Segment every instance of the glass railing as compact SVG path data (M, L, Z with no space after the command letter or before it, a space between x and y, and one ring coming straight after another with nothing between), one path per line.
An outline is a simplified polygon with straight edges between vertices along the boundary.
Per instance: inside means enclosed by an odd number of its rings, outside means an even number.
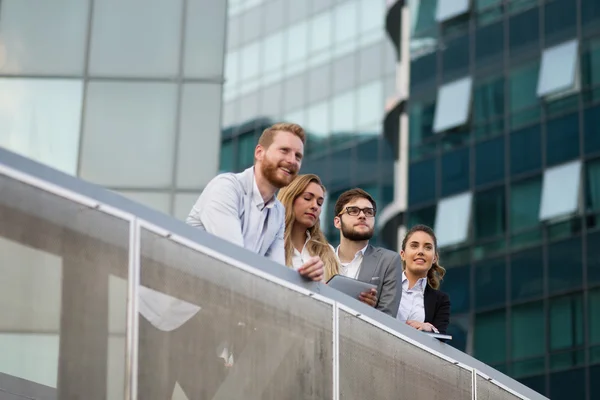
M450 346L413 329L322 284L306 282L293 271L113 193L0 149L0 398L65 399L343 399L544 399L541 395Z

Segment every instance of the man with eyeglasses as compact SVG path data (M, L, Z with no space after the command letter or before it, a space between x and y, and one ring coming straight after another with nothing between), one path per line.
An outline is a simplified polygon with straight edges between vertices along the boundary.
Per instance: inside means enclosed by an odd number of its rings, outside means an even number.
M340 245L334 250L340 262L340 274L361 281L376 285L377 289L370 292L364 292L359 296L359 300L395 318L397 313L400 300L397 291L396 286L398 275L402 271L401 260L398 253L370 245L368 241L372 238L374 231L376 208L376 202L367 192L359 188L355 188L342 193L337 200L334 209L335 213L334 222L335 227L340 231Z

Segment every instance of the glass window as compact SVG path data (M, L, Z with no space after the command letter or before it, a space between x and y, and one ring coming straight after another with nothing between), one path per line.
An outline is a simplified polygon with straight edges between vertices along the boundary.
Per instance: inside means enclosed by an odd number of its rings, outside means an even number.
M546 165L551 166L573 159L579 156L579 116L577 112L569 115L547 121L546 130Z
M582 260L581 237L574 237L559 242L555 242L548 246L548 284L549 292L553 293L578 288L582 286Z
M470 0L455 0L453 1L438 1L436 13L436 21L443 22L450 19L466 13L469 11L470 5Z
M570 370L562 372L551 373L549 378L550 388L549 398L556 399L566 398L576 400L584 400L586 397L585 369L581 368L579 369Z
M544 11L544 27L545 35L544 40L546 45L577 36L576 27L576 16L577 3L570 0L555 0L546 3Z
M177 88L175 84L130 82L89 82L86 96L86 116L83 130L80 174L82 178L101 185L112 187L169 187L172 182L173 161L175 140L174 130L176 118ZM132 168L143 164L144 168Z
M238 164L236 169L239 171L243 170L253 165L254 161L254 154L256 145L256 141L254 137L254 131L238 136L237 145L238 143L237 154Z
M316 68L311 68L308 72L308 103L311 104L318 101L323 100L329 97L331 93L331 64L328 63L324 65Z
M307 109L307 122L305 128L307 131L309 137L309 141L313 139L319 141L323 138L328 136L329 130L329 119L330 115L329 110L329 101L324 101L315 104Z
M543 294L543 255L541 247L511 254L510 266L511 270L510 274L511 278L511 297L513 301L523 300L540 296Z
M543 355L545 352L545 338L544 340L545 325L544 308L543 301L540 301L512 307L511 329L512 341L511 355L513 359L520 359Z
M539 41L540 20L539 15L539 8L537 7L510 17L509 22L509 43L511 56L514 56L527 53L532 50L538 51Z
M572 40L567 42L545 49L542 56L539 78L538 80L537 93L539 97L552 97L558 95L563 95L577 89L578 85L579 75L578 67L579 63L578 50L578 40Z
M358 88L357 95L358 105L357 114L357 122L359 127L363 127L379 120L380 120L384 110L383 101L383 87L381 79L376 81L369 83Z
M227 25L227 50L230 50L238 48L240 41L240 37L241 25L239 16L234 16L228 18Z
M44 80L40 79L0 78L0 146L72 175L76 175L79 149L79 138L83 90L83 83L79 80L64 80L60 79Z
M585 42L584 49L581 56L581 62L582 84L586 87L593 87L600 84L600 39L596 38L589 41Z
M510 222L511 232L516 232L528 229L536 226L539 222L539 212L542 186L539 177L512 184L510 192Z
M409 205L423 203L435 200L436 192L436 159L427 160L415 163L411 163L408 169L409 179L408 197L409 201Z
M259 107L258 96L258 92L253 92L240 98L239 99L239 111L240 121L245 124L251 121L255 120L258 113Z
M566 164L546 169L543 180L542 191L542 197L540 209L540 220L547 220L567 215L576 212L578 208L579 191L580 185L581 161L577 160Z
M282 28L286 22L285 17L285 8L288 3L298 3L296 2L289 2L282 0L273 0L266 3L262 9L264 12L264 16L263 23L264 33L267 34L274 32ZM291 20L299 20L304 19L295 17ZM231 19L229 19L228 24L230 23Z
M288 28L287 43L286 49L288 49L286 59L287 64L303 63L307 57L308 51L308 21L302 21Z
M309 13L309 11L318 12L317 7L323 7L327 8L333 0L328 0L321 2L317 4L311 4L312 2L298 1L290 1L286 0L285 3L287 7L287 20L290 21L303 20ZM309 10L311 5L316 9Z
M519 378L518 381L524 385L530 388L543 395L545 395L546 391L546 374L542 374L544 375L530 376L523 378ZM543 360L542 358L542 362L541 371L545 370L544 369Z
M239 78L239 55L240 55L238 51L228 52L225 58L225 85L235 90L238 84Z
M340 44L354 39L357 33L357 28L359 19L358 16L358 1L347 1L337 5L334 9L335 15L334 33L335 37L335 43Z
M143 192L119 191L119 193L128 198L134 201L144 205L148 207L161 212L165 214L170 214L171 202L171 194L166 192ZM191 209L191 204L188 211L188 213Z
M310 19L310 52L320 52L330 47L332 43L332 38L333 34L332 29L333 14L330 10L314 16Z
M476 33L476 48L475 50L476 66L480 67L480 66L498 62L502 60L504 48L504 24L503 21L479 28Z
M584 135L585 153L590 154L595 153L600 151L600 105L599 105L585 109L584 114Z
M190 84L183 84L180 114L180 123L179 146L177 162L177 188L202 188L217 174L219 166L219 153L215 150L219 148L221 138L219 117L221 112L221 86L217 84Z
M256 77L259 73L260 61L260 42L255 42L247 45L240 50L240 56L241 60L240 64L241 68L241 79L245 80Z
M190 77L206 78L221 77L223 66L222 67L225 36L225 27L223 22L227 18L225 2L212 3L207 0L188 1L186 9L185 42L183 69L185 76ZM144 7L151 6L144 2ZM156 24L149 30L156 29ZM197 41L196 38L203 38Z
M384 2L373 2L370 0L360 0L359 9L359 33L362 34L370 32L370 31L383 29L386 12Z
M283 94L289 94L293 93L293 95L284 95L283 98L284 102L285 110L292 110L296 109L305 105L306 85L306 73L301 73L296 75L285 80L283 86Z
M581 0L581 12L582 24L585 31L596 31L598 28L598 24L600 21L600 3L597 2L597 0Z
M152 77L172 77L178 74L182 8L182 1L138 0L105 0L94 5L90 51L89 72L93 75ZM221 44L220 53L224 50Z
M262 18L264 11L264 7L255 7L242 14L242 38L243 42L250 42L256 40L260 36L263 23ZM207 4L206 6L202 9L206 9ZM217 21L222 23L222 20Z
M176 193L174 198L173 215L176 218L182 221L185 221L191 210L193 206L199 197L200 193Z
M435 224L435 230L439 247L445 247L458 244L466 241L468 237L469 225L471 213L472 195L471 191L457 195L441 199L438 203Z
M0 53L4 51L6 59L0 62L0 72L4 74L11 74L36 75L40 74L53 75L81 75L83 71L87 29L89 2L78 0L63 0L48 2L41 2L22 0L15 1L3 1L0 5Z
M332 153L331 158L330 184L332 188L339 188L341 187L346 189L352 187L353 183L352 168L348 168L349 160L353 159L352 149L345 149L336 151Z
M505 137L498 137L498 138L479 143L476 147L476 157L475 176L476 184L480 185L498 181L504 179L504 162L505 156L504 147Z
M422 209L414 210L409 211L408 216L407 228L409 229L413 226L420 224L423 224L431 227L434 226L436 210L436 206L430 206Z
M434 131L437 133L466 124L469 117L471 102L472 79L467 77L441 86L438 92L436 104L437 104L434 120Z
M413 147L420 144L427 139L433 136L433 123L435 112L435 102L428 103L420 102L409 102L409 142L411 147Z
M473 96L473 123L481 123L504 115L504 80L502 76L487 79L478 83L474 89Z
M220 154L220 166L219 171L220 173L225 172L230 172L234 171L234 163L233 140L228 140L221 143Z
M410 75L410 87L413 88L423 83L428 83L435 84L435 80L437 71L437 60L436 58L437 52L433 52L433 53L416 58L411 60Z
M437 5L438 0L409 0L409 9L411 12L411 22L412 34L425 31L435 27L436 26L436 22L435 18Z
M461 149L443 154L441 162L442 163L441 170L441 195L445 196L467 190L469 188L470 160L470 152L468 147L466 147Z
M541 130L539 125L535 125L523 129L511 132L510 137L510 171L512 175L517 175L523 173L537 170L541 168L542 155L541 134Z
M452 319L454 319L454 313L468 312L470 309L470 284L471 280L470 265L449 268L444 278L441 289L446 293L447 293L451 300ZM440 261L444 266L444 260L442 256Z
M361 48L361 49L358 53L358 83L360 84L371 81L374 79L381 79L382 73L384 45L388 45L384 40L374 45ZM390 63L395 67L397 62ZM395 81L393 87L395 90ZM389 63L385 63L386 66Z
M332 125L331 129L333 134L344 134L352 132L355 130L355 91L352 90L338 95L332 99Z
M275 119L280 117L282 111L282 107L283 97L282 92L283 88L281 83L277 83L267 87L262 90L260 105L261 114L270 118Z
M550 350L561 350L584 345L583 316L582 294L573 295L556 298L550 300Z
M356 86L357 80L357 66L356 55L355 53L339 58L333 61L333 74L332 78L333 84L332 93L340 93Z
M600 289L589 290L589 295L588 299L589 303L588 314L589 338L590 344L595 345L600 343Z
M588 211L596 211L600 210L600 160L595 160L587 163L586 168L586 207Z
M474 343L474 357L487 364L497 364L506 361L506 314L504 309L499 311L477 314L475 316Z
M262 65L263 73L276 72L282 69L284 62L284 51L285 36L284 38L285 31L280 31L270 35L264 39L264 50L262 54Z
M537 62L530 64L513 69L510 73L509 83L510 91L510 109L511 113L515 111L521 110L538 104L538 99L536 95L536 85L538 81L538 72L539 68Z
M467 74L468 73L470 54L470 35L464 35L446 42L442 52L442 61L443 69L442 69L444 81L448 81L454 77Z
M588 284L594 284L600 282L600 247L595 244L600 243L600 230L592 233L588 233L587 238L587 268L588 274L587 276Z
M504 306L506 299L506 263L504 257L481 262L475 265L475 307L480 310L496 306Z
M477 241L499 236L504 234L505 230L505 202L504 185L490 190L476 193L475 197L474 232L474 237Z

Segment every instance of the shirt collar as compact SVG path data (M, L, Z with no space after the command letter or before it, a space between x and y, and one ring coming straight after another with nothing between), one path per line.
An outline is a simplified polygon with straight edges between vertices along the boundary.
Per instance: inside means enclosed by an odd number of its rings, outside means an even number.
M359 253L364 257L365 252L369 245L369 243L367 243L367 245L357 252L354 257L355 259L359 254ZM335 254L338 258L339 260L339 255L338 253L340 245L338 245L335 249Z
M275 196L274 196L265 204L259 189L257 185L256 178L255 174L254 176L253 183L253 192L252 201L261 212L265 207L269 209L273 207L275 203Z
M426 286L427 282L427 278L425 277L424 277L419 279L413 288L413 291L416 287L417 288L423 293L424 293ZM406 282L406 287L408 290L408 279L406 276L404 270L402 273L402 281L403 287L405 282Z

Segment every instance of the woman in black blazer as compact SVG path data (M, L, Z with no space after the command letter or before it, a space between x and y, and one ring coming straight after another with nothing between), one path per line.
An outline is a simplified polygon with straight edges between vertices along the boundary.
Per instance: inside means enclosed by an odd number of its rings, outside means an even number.
M419 330L440 333L445 333L450 320L450 301L447 294L439 290L440 282L445 274L445 269L439 265L439 256L437 250L437 239L432 229L424 225L416 225L409 230L402 243L402 249L400 253L403 262L402 283L398 290L402 290L401 299L397 317L401 321Z

